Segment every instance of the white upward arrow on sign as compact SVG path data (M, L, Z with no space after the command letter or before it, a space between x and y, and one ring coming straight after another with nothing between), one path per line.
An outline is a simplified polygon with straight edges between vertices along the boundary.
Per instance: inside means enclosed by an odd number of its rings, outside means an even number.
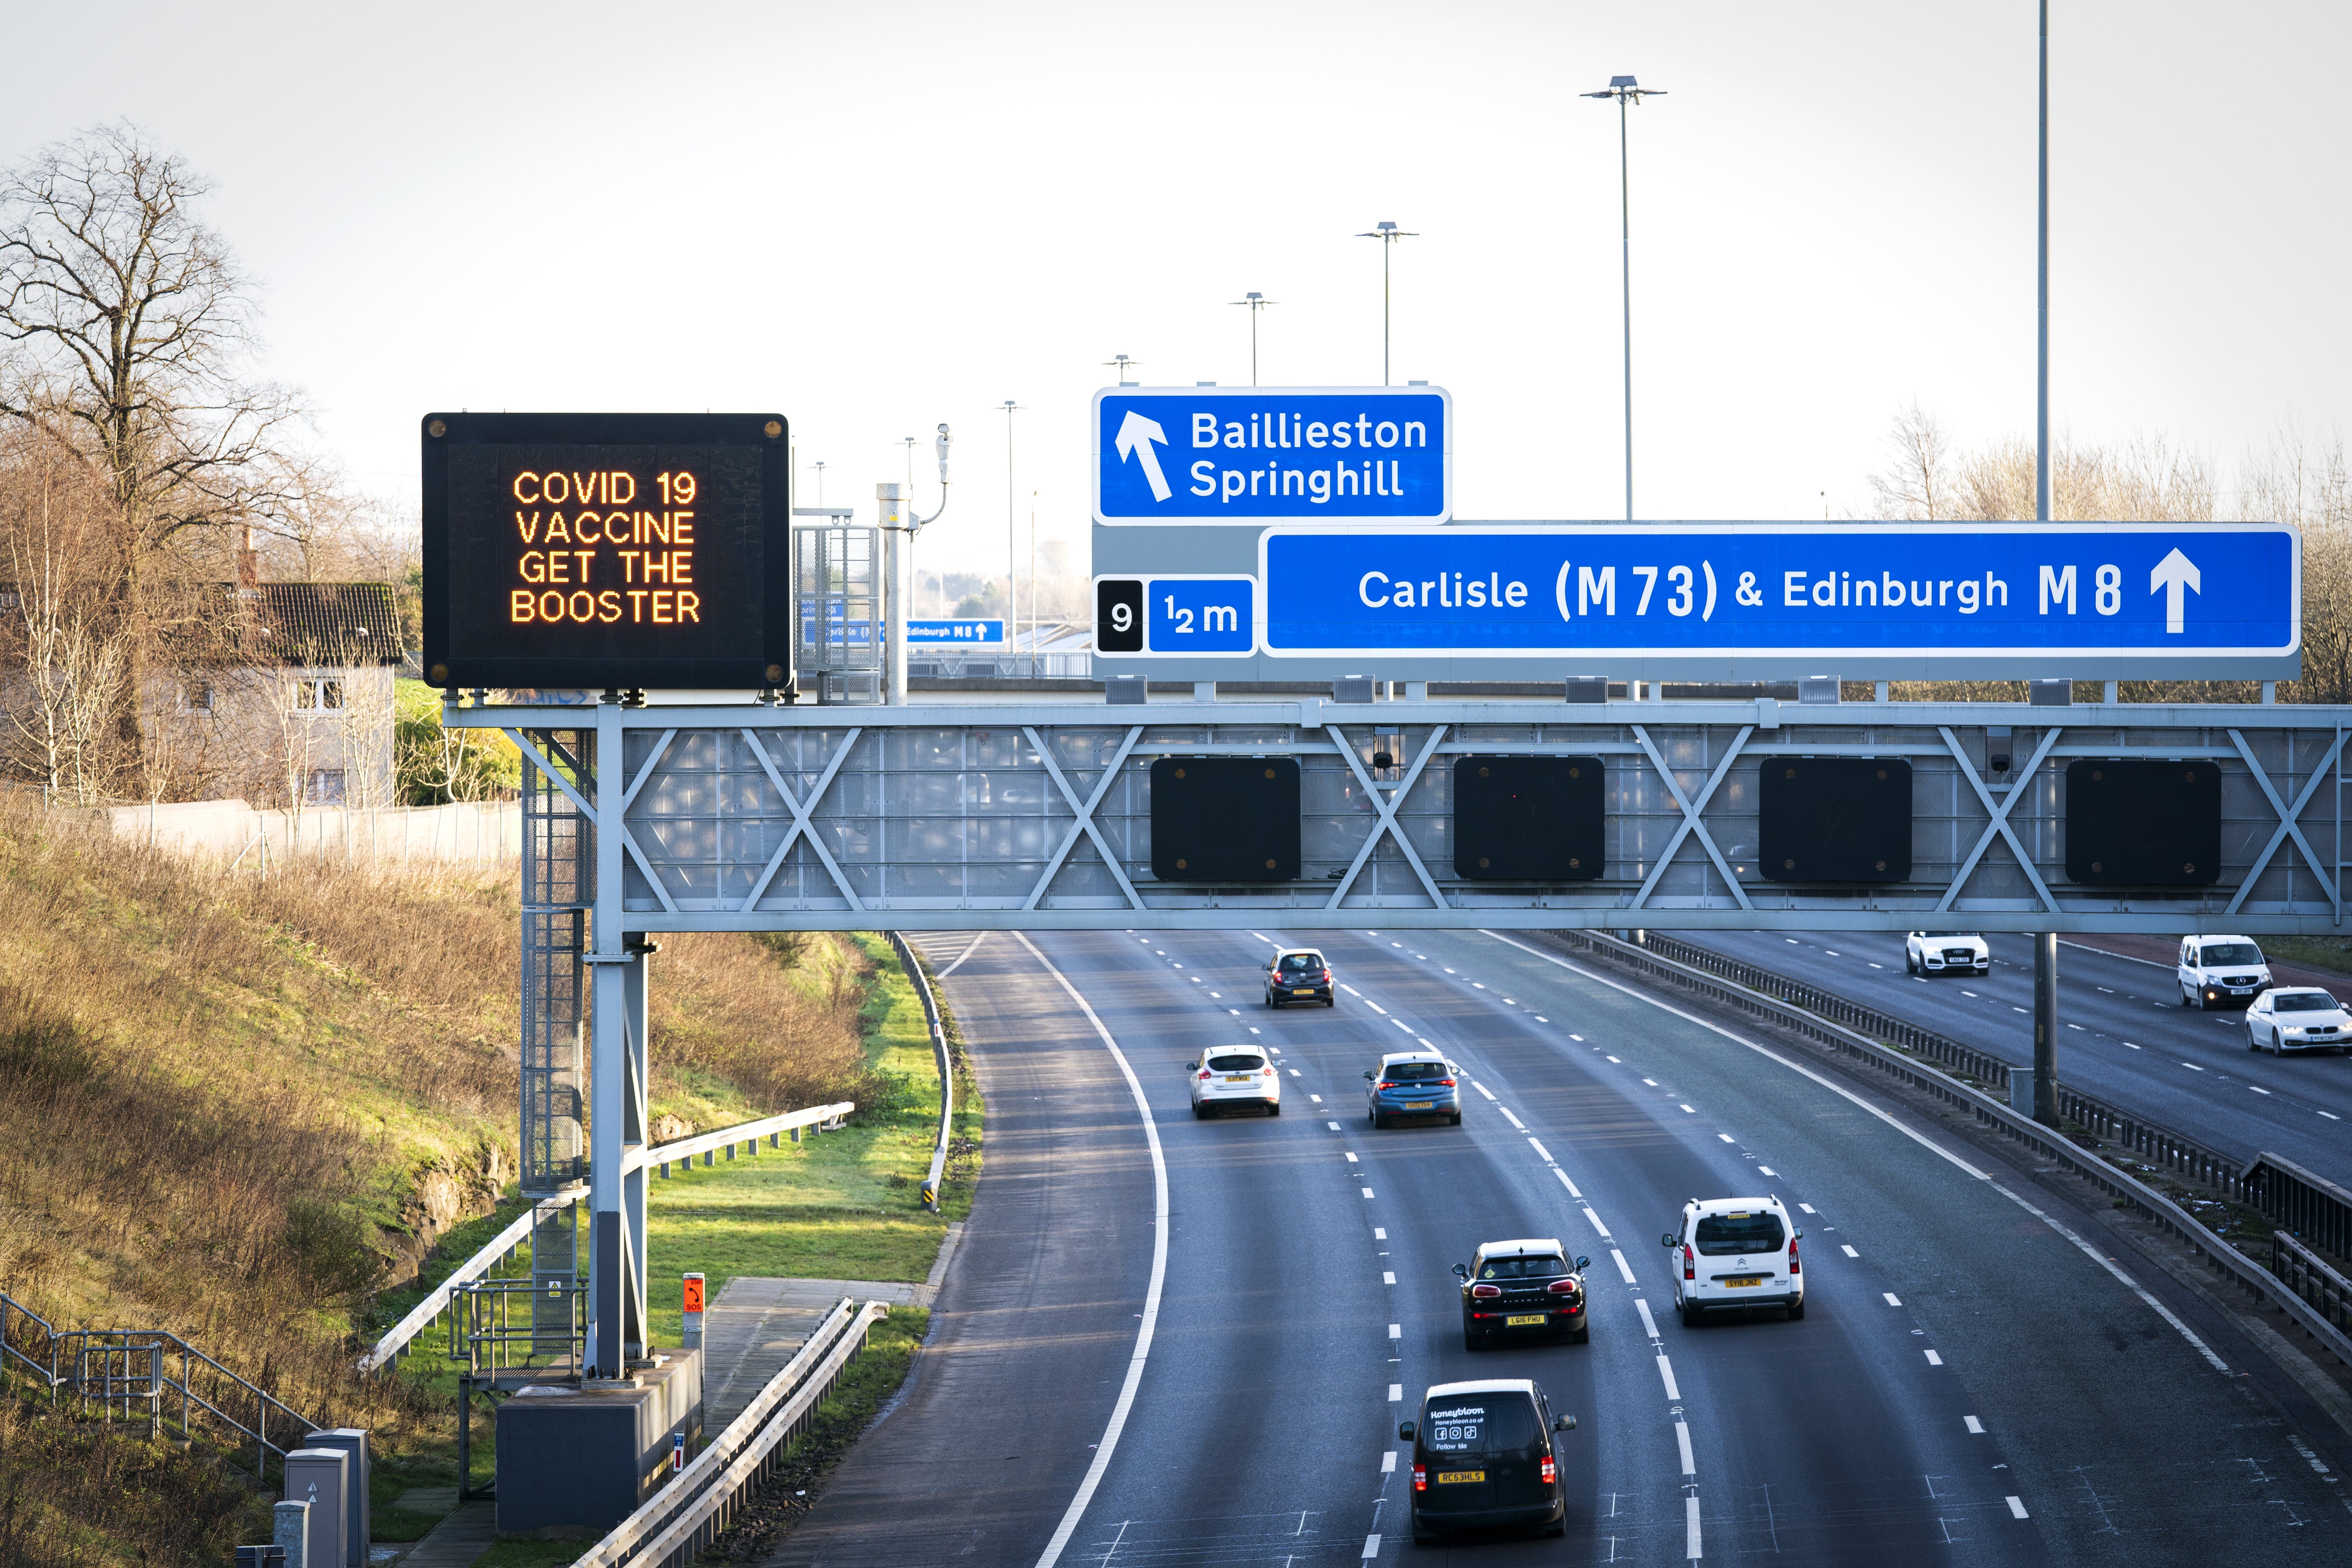
M1167 501L1171 492L1161 468L1154 443L1165 444L1167 440L1163 428L1159 423L1131 409L1127 413L1113 444L1123 461L1131 455L1139 459L1156 501Z
M2151 571L2150 593L2162 589L2167 595L2167 633L2180 634L2185 630L2183 587L2201 594L2201 579L2198 567L2176 547Z

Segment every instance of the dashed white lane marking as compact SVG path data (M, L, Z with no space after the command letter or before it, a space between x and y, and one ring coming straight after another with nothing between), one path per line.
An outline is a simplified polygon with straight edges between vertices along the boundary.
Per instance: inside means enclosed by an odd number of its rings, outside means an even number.
M1388 1016L1388 1011L1364 998L1364 1005L1383 1016Z
M1486 989L1485 985L1481 983L1473 983L1474 988L1482 989Z
M1842 1244L1842 1250L1849 1258L1858 1258L1859 1254L1852 1245Z
M1360 997L1361 994L1350 985L1341 983L1340 988L1350 994Z
M1402 1385L1391 1383L1388 1387L1388 1400L1392 1403L1401 1402L1402 1398Z
M1379 1532L1368 1534L1363 1550L1360 1555L1363 1560L1376 1559L1380 1553L1381 1537Z
M1717 1135L1721 1142L1727 1143L1732 1143L1736 1142L1730 1135L1718 1133ZM1685 1107L1686 1110L1690 1108Z
M1811 1205L1801 1203L1799 1206L1801 1211L1808 1215L1814 1215L1818 1213Z
M1292 1077L1297 1077L1301 1076L1299 1069L1291 1068L1287 1069Z
M1580 1035L1571 1032L1569 1037L1572 1040L1580 1043L1584 1043L1584 1037Z
M1538 1140L1530 1134L1528 1141L1538 1154L1548 1164L1555 1163L1549 1152Z
M1588 1206L1581 1210L1603 1239L1613 1239L1609 1230L1594 1210Z
M1549 1021L1547 1017L1540 1016L1534 1016L1535 1021L1548 1023Z
M1605 1059L1614 1064L1622 1065L1622 1059L1611 1055L1604 1054Z
M1660 1337L1650 1308L1644 1299L1635 1298L1635 1306L1643 1322L1645 1335L1654 1341Z
M1703 1553L1700 1500L1695 1494L1685 1498L1685 1560L1696 1561L1701 1559Z
M1675 1424L1682 1475L1691 1476L1696 1474L1696 1466L1687 1423L1679 1419Z
M1137 1339L1121 1391L1087 1472L1035 1567L1055 1568L1100 1483L1134 1403L1155 1331L1165 1279L1170 1232L1170 1194L1164 1153L1145 1090L1114 1038L1079 991L1044 955L1024 932L1012 933L1063 989L1098 1034L1128 1083L1141 1119L1153 1169L1155 1191L1153 1257Z
M1375 1239L1387 1239L1384 1227L1375 1227L1373 1233Z
M2015 1519L2023 1520L2029 1517L2028 1511L2020 1498L2012 1495L2005 1497L2004 1500Z
M2318 1114L2327 1119L2341 1121L2343 1118L2334 1113L2330 1113L2324 1110L2318 1110Z
M2258 1086L2249 1086L2252 1091L2267 1096L2271 1095L2272 1091Z
M1979 1418L1972 1415L1964 1416L1966 1429L1972 1434L1982 1434L1985 1429Z
M1900 1307L1902 1303L1896 1295L1891 1292L1883 1292L1885 1303L1892 1307Z
M1344 1152L1344 1157L1347 1163L1360 1163L1358 1155L1351 1152Z
M1583 1196L1572 1181L1561 1168L1555 1165L1552 1168L1556 1175L1572 1196L1580 1200Z
M1659 1087L1656 1080L1644 1077L1642 1080L1644 1085L1651 1087ZM1611 1058L1612 1061L1617 1058Z
M1777 1173L1771 1167L1760 1165L1757 1168L1760 1173L1766 1176L1777 1176Z
M2137 1050L2144 1048L2137 1045L2128 1041L2122 1042L2127 1048Z
M1667 1354L1661 1353L1655 1358L1668 1400L1679 1404L1681 1397Z
M1612 1248L1612 1256L1614 1259L1625 1283L1631 1285L1636 1283L1635 1276L1622 1250Z
M1686 1113L1696 1114L1695 1108L1685 1104L1680 1104L1679 1108ZM1728 1142L1727 1137L1725 1141Z
M1362 1197L1368 1200L1374 1198L1374 1190L1368 1187L1360 1188Z
M2203 1072L2207 1070L2197 1064L2184 1061L2181 1065L2191 1070Z
M1382 1455L1381 1474L1391 1474L1395 1472L1398 1456L1396 1450L1389 1450Z
M1480 1094L1491 1101L1495 1100L1496 1097L1482 1084L1474 1079L1472 1085Z
M1401 1340L1401 1324L1392 1323L1388 1326L1388 1337L1391 1340ZM1391 1283L1393 1279L1392 1275L1389 1277Z
M1328 1129L1335 1131L1340 1131L1340 1123L1335 1121L1328 1122Z
M1395 1284L1395 1274L1391 1271L1383 1271L1383 1285L1391 1286ZM1398 1337L1392 1333L1391 1337Z
M1939 1352L1932 1349L1927 1349L1923 1352L1928 1363L1935 1366L1940 1366L1944 1363Z
M1517 1129L1525 1131L1525 1127L1518 1118L1507 1108L1499 1108L1503 1116Z

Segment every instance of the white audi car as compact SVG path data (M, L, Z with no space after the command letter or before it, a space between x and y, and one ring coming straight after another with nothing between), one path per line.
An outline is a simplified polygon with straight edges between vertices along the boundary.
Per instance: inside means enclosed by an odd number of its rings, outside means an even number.
M1244 1106L1275 1117L1280 1115L1281 1086L1279 1072L1261 1047L1244 1045L1213 1049L1199 1059L1187 1062L1192 1108L1197 1119Z
M1947 931L1912 931L1906 935L1906 969L1914 975L1938 973L1989 974L1990 959L1988 945L1981 934Z

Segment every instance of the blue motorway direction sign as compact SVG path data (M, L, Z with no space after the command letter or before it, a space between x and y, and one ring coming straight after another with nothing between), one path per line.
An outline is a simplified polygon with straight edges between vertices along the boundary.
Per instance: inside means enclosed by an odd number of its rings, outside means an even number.
M1000 618L910 618L907 624L907 641L909 647L971 647L1002 645L1004 640L1005 622Z
M1844 526L1758 524L1567 525L1333 531L1269 528L1260 539L1264 653L1276 658L1403 653L1447 656L1816 656L1856 673L1873 659L2091 656L2106 659L2294 656L2300 645L2300 538L2292 528L2269 524L1874 524Z
M1451 515L1451 396L1438 388L1151 388L1123 386L1098 391L1094 405L1095 514L1105 524L1373 521L1434 524Z
M1144 576L1106 576L1096 579L1096 645L1097 652L1160 658L1249 656L1256 650L1256 582L1251 576L1162 574Z

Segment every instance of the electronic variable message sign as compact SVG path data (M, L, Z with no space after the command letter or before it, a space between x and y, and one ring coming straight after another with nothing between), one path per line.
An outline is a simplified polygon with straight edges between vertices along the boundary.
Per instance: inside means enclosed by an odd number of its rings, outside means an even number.
M428 682L445 688L754 688L782 685L791 678L789 426L780 414L434 414L423 420L424 659Z

